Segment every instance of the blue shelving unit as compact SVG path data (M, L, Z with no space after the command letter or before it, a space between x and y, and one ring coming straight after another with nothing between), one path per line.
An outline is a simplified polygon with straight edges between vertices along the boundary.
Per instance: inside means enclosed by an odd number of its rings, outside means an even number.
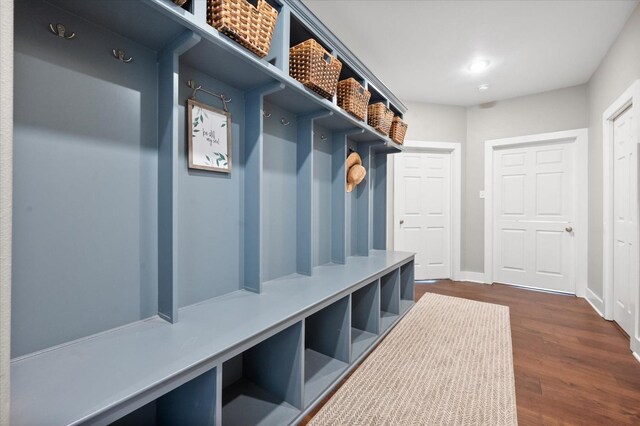
M345 64L342 78L355 77L400 116L407 108L297 0L269 0L280 11L270 54L262 60L206 24L206 0L191 0L182 8L167 0L118 1L38 0L15 3L15 34L14 219L11 423L15 424L285 424L298 422L387 334L413 304L413 254L385 250L387 156L403 148L338 107L334 100L322 99L288 75L288 48L305 38L314 37ZM191 94L187 79L231 99L233 173L221 174L191 170L187 168L186 103ZM345 193L345 160L349 147L359 152L368 171L367 179L351 193ZM48 23L62 23L77 36L67 41L48 32ZM126 64L112 57L112 49L123 49L132 61ZM216 98L200 100L218 107Z

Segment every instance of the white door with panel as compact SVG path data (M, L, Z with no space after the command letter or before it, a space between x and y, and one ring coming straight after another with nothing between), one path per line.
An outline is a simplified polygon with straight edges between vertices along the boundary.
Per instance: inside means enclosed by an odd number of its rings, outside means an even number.
M493 156L494 243L493 247L494 277L495 282L569 293L575 293L575 251L574 232L581 232L573 229L574 224L575 144L559 142L548 144L535 144L514 148L495 149Z
M633 324L634 308L632 284L633 280L635 263L632 256L634 252L633 241L633 234L637 230L634 222L633 201L636 196L631 168L635 167L636 157L636 147L633 141L633 110L629 109L616 118L613 123L614 159L613 171L614 181L613 190L614 194L614 231L613 282L614 304L614 320L631 336L633 332Z
M451 161L451 153L404 152L395 155L394 180L394 216L395 220L394 245L395 250L415 252L415 280L451 278L451 202L452 198Z

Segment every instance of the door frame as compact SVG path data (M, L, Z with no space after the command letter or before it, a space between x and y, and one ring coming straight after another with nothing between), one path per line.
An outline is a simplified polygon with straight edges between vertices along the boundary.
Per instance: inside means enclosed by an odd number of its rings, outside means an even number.
M461 279L461 198L462 191L461 188L462 181L461 176L462 170L461 166L462 148L461 143L447 142L421 141L405 141L403 145L403 151L407 152L424 153L449 153L451 157L451 204L450 209L451 215L450 219L451 227L451 251L450 255L451 261L451 279L457 281ZM393 155L394 167L394 197L393 218L394 241L399 232L399 223L396 219L398 215L397 208L395 201L395 194L396 178L398 167L398 159Z
M613 155L614 120L623 112L629 108L634 108L634 114L636 146L640 143L640 119L636 106L640 106L640 80L637 80L605 110L602 116L603 142L603 275L603 298L601 299L590 290L590 296L596 306L600 302L600 308L604 307L604 319L613 320L614 311L613 262L614 215L613 210L614 201L613 178ZM635 305L634 322L634 332L631 338L631 347L634 352L640 352L639 319L639 294L637 282L639 276L637 257L638 259L638 201L636 196L632 211L633 218L636 224L636 231L631 245L636 248L632 254L636 259L636 270L633 278L637 283L632 290L632 297ZM638 164L636 160L636 167L631 169L633 183L638 181Z
M580 231L575 234L575 284L576 296L584 298L587 286L588 259L588 128L571 130L491 140L485 140L484 230L485 282L493 283L494 269L493 248L494 244L493 189L493 155L495 150L529 145L561 143L573 141L576 145L576 168L575 168L577 188L575 200L575 226Z

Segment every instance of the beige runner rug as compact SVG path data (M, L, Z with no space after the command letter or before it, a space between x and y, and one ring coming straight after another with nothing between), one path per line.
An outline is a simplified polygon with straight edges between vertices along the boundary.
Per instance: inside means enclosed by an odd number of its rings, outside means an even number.
M315 426L326 425L517 425L516 405L509 312L508 307L427 293L371 354L308 424Z

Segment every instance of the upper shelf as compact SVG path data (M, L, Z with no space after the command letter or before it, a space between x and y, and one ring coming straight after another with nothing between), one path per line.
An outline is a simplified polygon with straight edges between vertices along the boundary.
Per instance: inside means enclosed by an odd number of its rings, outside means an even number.
M215 78L241 90L246 91L276 82L284 83L284 89L269 96L269 101L296 114L314 113L323 110L332 111L332 115L321 120L321 124L330 130L341 131L356 128L363 129L362 134L352 136L355 141L376 142L391 153L401 151L401 147L363 122L350 115L334 103L319 96L288 75L287 71L282 70L269 62L256 56L206 23L203 16L197 16L174 4L168 0L148 0L130 1L106 0L98 2L88 2L84 0L50 0L54 5L79 15L98 24L109 28L156 51L160 51L186 31L192 31L201 37L201 41L183 55L182 60L189 65ZM377 90L374 92L380 97L393 97L390 92ZM341 55L341 60L348 64L349 59ZM400 113L403 109L396 107L392 108ZM352 65L347 65L348 69L354 70Z
M155 393L161 394L187 380L194 371L224 360L243 345L252 344L294 321L300 320L302 315L308 315L365 284L412 260L413 253L374 251L367 257L350 257L344 265L331 264L315 268L313 276L292 276L265 283L261 294L244 291L235 292L181 309L179 323L172 325L156 317L12 361L12 424L75 424L91 420L109 420L109 414L123 409L123 405L131 404L134 409L137 398L144 403L144 399Z

